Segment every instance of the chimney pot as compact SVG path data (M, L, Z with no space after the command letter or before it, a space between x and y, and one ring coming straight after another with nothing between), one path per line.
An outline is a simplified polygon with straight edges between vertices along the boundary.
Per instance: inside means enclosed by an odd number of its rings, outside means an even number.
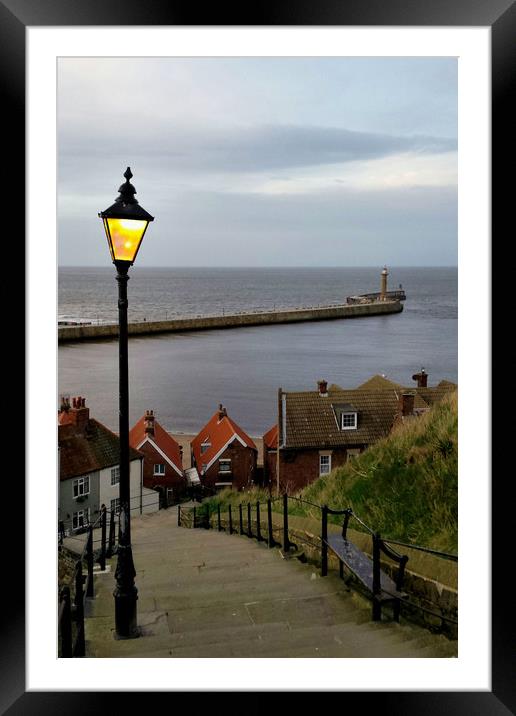
M417 387L419 388L424 387L422 388L427 387L428 375L425 371L426 370L422 367L420 372L413 375L412 378L413 380L417 381Z
M319 380L317 382L319 393L322 397L327 395L327 381L325 380Z

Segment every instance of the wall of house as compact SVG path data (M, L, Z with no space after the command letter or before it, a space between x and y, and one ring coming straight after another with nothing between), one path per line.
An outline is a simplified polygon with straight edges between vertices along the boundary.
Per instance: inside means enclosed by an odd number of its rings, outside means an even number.
M143 485L148 488L153 489L163 488L166 495L166 488L172 488L174 497L183 495L187 488L186 479L182 476L178 475L176 471L165 459L151 444L147 442L138 449L145 455L143 463ZM154 476L154 464L165 464L165 475Z
M268 449L269 448L264 447L264 459L263 482L264 487L276 488L277 461L277 451Z
M318 479L320 475L319 469L320 465L319 458L320 454L331 454L331 471L343 465L347 459L347 451L345 447L331 450L280 450L280 490L290 493L295 492Z
M142 480L142 460L136 459L130 462L130 483L131 505L131 515L137 515L140 513L140 504ZM111 504L111 500L119 497L119 484L111 485L111 467L100 470L100 504L104 504L109 511Z
M231 482L233 489L240 490L246 488L252 484L256 470L257 456L256 450L243 446L236 438L226 449L206 472L202 479L203 484L212 488L216 488L216 483L225 482ZM226 474L219 472L219 460L230 459L231 461L232 473L230 477Z
M101 505L99 490L99 470L88 474L90 479L89 484L89 493L82 498L74 498L73 493L73 483L76 478L72 478L60 481L59 486L59 519L65 523L65 530L72 530L73 513L81 510L90 509L90 521L94 522L99 515L100 503Z

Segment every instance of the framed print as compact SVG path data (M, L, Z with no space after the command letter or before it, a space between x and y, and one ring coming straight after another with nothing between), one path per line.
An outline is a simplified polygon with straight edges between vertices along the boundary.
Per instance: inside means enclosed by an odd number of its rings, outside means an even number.
M511 600L510 504L501 493L503 487L493 480L491 454L504 431L491 434L491 302L511 281L498 278L491 287L492 248L502 241L511 183L501 179L503 166L513 166L512 113L507 108L515 67L516 4L506 1L431 6L417 3L279 3L260 8L197 10L162 2L132 3L4 0L0 3L1 66L8 110L3 115L11 145L25 151L4 170L12 216L25 217L27 391L25 505L26 565L10 549L7 575L26 585L26 603L20 597L10 607L4 627L1 711L12 714L103 709L104 692L343 692L342 696L393 713L516 714L513 670L516 668ZM449 139L447 109L430 103L436 114L418 125L436 130L392 138L398 129L390 125L389 102L396 102L396 86L373 64L362 76L375 78L375 92L382 94L382 111L353 76L353 68L346 77L376 121L365 122L358 111L350 131L356 151L351 201L345 205L348 217L359 211L356 187L370 181L357 159L375 152L377 176L392 187L409 173L399 156L413 152L423 181L432 171L458 184L446 210L453 219L458 208L458 252L451 240L446 248L445 225L432 223L433 202L445 201L428 178L429 192L402 190L381 215L394 216L400 226L425 226L425 260L453 263L459 254L458 380L462 384L459 398L459 650L457 659L231 659L231 676L227 673L227 659L57 658L57 610L55 606L56 543L54 504L57 504L55 403L59 392L55 322L60 248L55 237L65 224L68 234L77 234L62 264L88 266L88 251L80 245L91 239L90 228L74 229L75 207L86 206L88 213L98 197L103 237L121 278L120 265L144 256L147 241L163 216L172 231L184 230L185 217L195 217L208 240L184 240L180 266L194 265L196 253L216 268L287 265L327 267L320 255L332 244L317 234L317 221L342 215L329 199L335 181L310 152L335 152L317 126L333 131L338 97L328 101L335 64L343 58L398 60L400 84L408 80L400 58L452 58L450 76L457 78L458 138ZM124 114L131 114L130 101L150 120L148 133L143 121L130 139L139 142L141 152L159 152L155 117L165 115L168 100L138 75L137 65L144 57L154 62L152 73L158 76L165 58L181 59L182 102L174 102L184 133L167 148L171 186L180 187L184 176L196 193L191 206L179 199L175 210L158 216L146 172L107 166L104 157L106 144L80 114L80 106L109 104L113 125L104 124L106 139L115 144L126 130ZM253 233L254 253L242 252L238 235L251 233L250 219L266 233L274 223L260 223L260 211L269 212L279 226L294 221L308 186L322 199L310 219L313 234L303 236L300 222L287 259L274 241ZM299 99L305 116L270 114L267 81L277 93L300 92L289 68L304 58L304 82L311 82L309 99ZM129 206L136 186L141 227L130 257L125 222L136 217L118 214L121 196ZM130 73L136 80L133 94L119 107L108 87L117 85L117 73ZM353 405L339 404L340 430L348 435L361 424ZM90 195L75 195L63 224L61 208L70 199L63 186L80 176ZM92 490L93 478L74 478L70 502L83 501ZM354 265L346 252L331 254L336 265L362 266L368 259L357 241ZM318 449L317 468L322 477L336 466L335 451ZM225 485L237 461L219 453L217 485ZM230 295L228 275L197 277L199 294L211 280L222 282L224 296ZM254 309L236 299L229 309L220 299L222 318ZM184 363L195 364L201 386L204 362L191 349L184 351ZM152 479L160 480L168 468L168 456L153 461ZM165 206L166 173L154 185L157 206ZM311 167L294 190L291 173L296 163ZM199 433L199 469L213 437ZM90 523L83 506L73 512L73 529ZM394 223L389 233L392 263L400 260ZM442 154L458 148L458 177L453 162L440 164ZM277 309L275 296L268 303L256 288L259 310ZM225 245L221 234L231 217L236 235ZM211 72L208 60L226 61L227 72ZM101 326L92 293L89 321ZM205 145L193 126L202 112ZM6 491L21 504L19 481ZM200 168L212 162L206 180L191 162L199 161ZM219 108L225 107L235 121L226 127ZM141 312L140 324L164 319ZM148 266L168 266L157 252ZM146 411L145 430L147 437L155 416ZM59 147L67 144L67 164L59 161ZM74 352L78 364L70 371L91 370ZM254 280L252 273L237 279L249 287ZM67 132L66 118L74 116L74 134ZM98 178L112 175L112 184L98 186ZM239 175L238 160L254 166ZM218 409L218 423L228 417L222 403ZM237 425L238 441L243 445L247 434ZM185 373L185 393L196 392ZM210 181L220 190L215 207ZM70 271L66 280L72 285L81 278ZM217 345L209 346L213 364L217 361ZM222 366L213 373L221 383L225 379ZM119 474L110 472L111 487L118 484ZM257 111L237 114L244 103ZM257 60L271 63L262 75ZM497 244L490 241L490 214ZM62 321L76 321L71 308ZM493 396L500 394L493 370ZM266 187L261 174L264 165L269 173ZM427 109L421 87L421 114ZM249 205L239 214L244 194ZM230 84L238 72L245 80ZM159 304L159 287L151 300ZM216 257L221 245L228 254Z

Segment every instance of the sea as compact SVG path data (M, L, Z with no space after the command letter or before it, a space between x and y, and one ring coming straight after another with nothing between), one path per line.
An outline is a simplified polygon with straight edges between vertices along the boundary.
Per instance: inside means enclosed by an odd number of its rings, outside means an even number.
M457 382L457 269L453 267L389 267L388 289L403 288L407 294L402 314L293 324L204 331L129 339L130 425L134 424L148 408L153 410L159 422L172 433L197 433L222 402L229 415L252 436L261 436L276 422L278 390L315 390L319 379L351 389L378 373L407 386L416 385L410 377L424 366L432 386L445 379ZM133 266L128 284L129 322L338 304L345 302L346 297L380 290L380 273L383 267L339 268L151 268ZM118 431L118 344L116 340L61 344L58 349L58 404L62 395L85 397L91 415L114 431ZM117 323L118 288L113 267L60 267L58 281L58 322Z

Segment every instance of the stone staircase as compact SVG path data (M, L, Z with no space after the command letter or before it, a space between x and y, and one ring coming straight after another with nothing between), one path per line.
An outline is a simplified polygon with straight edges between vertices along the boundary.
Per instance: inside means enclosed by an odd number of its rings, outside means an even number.
M95 572L95 596L86 606L86 657L214 657L218 658L267 657L422 657L457 657L457 642L403 621L399 624L389 621L371 622L371 603L349 589L336 574L321 578L317 569L296 559L285 559L280 550L244 537L211 530L181 528L177 526L177 509L173 508L131 519L134 563L137 573L139 639L120 640L114 639L114 575L116 556L110 559L105 573Z

